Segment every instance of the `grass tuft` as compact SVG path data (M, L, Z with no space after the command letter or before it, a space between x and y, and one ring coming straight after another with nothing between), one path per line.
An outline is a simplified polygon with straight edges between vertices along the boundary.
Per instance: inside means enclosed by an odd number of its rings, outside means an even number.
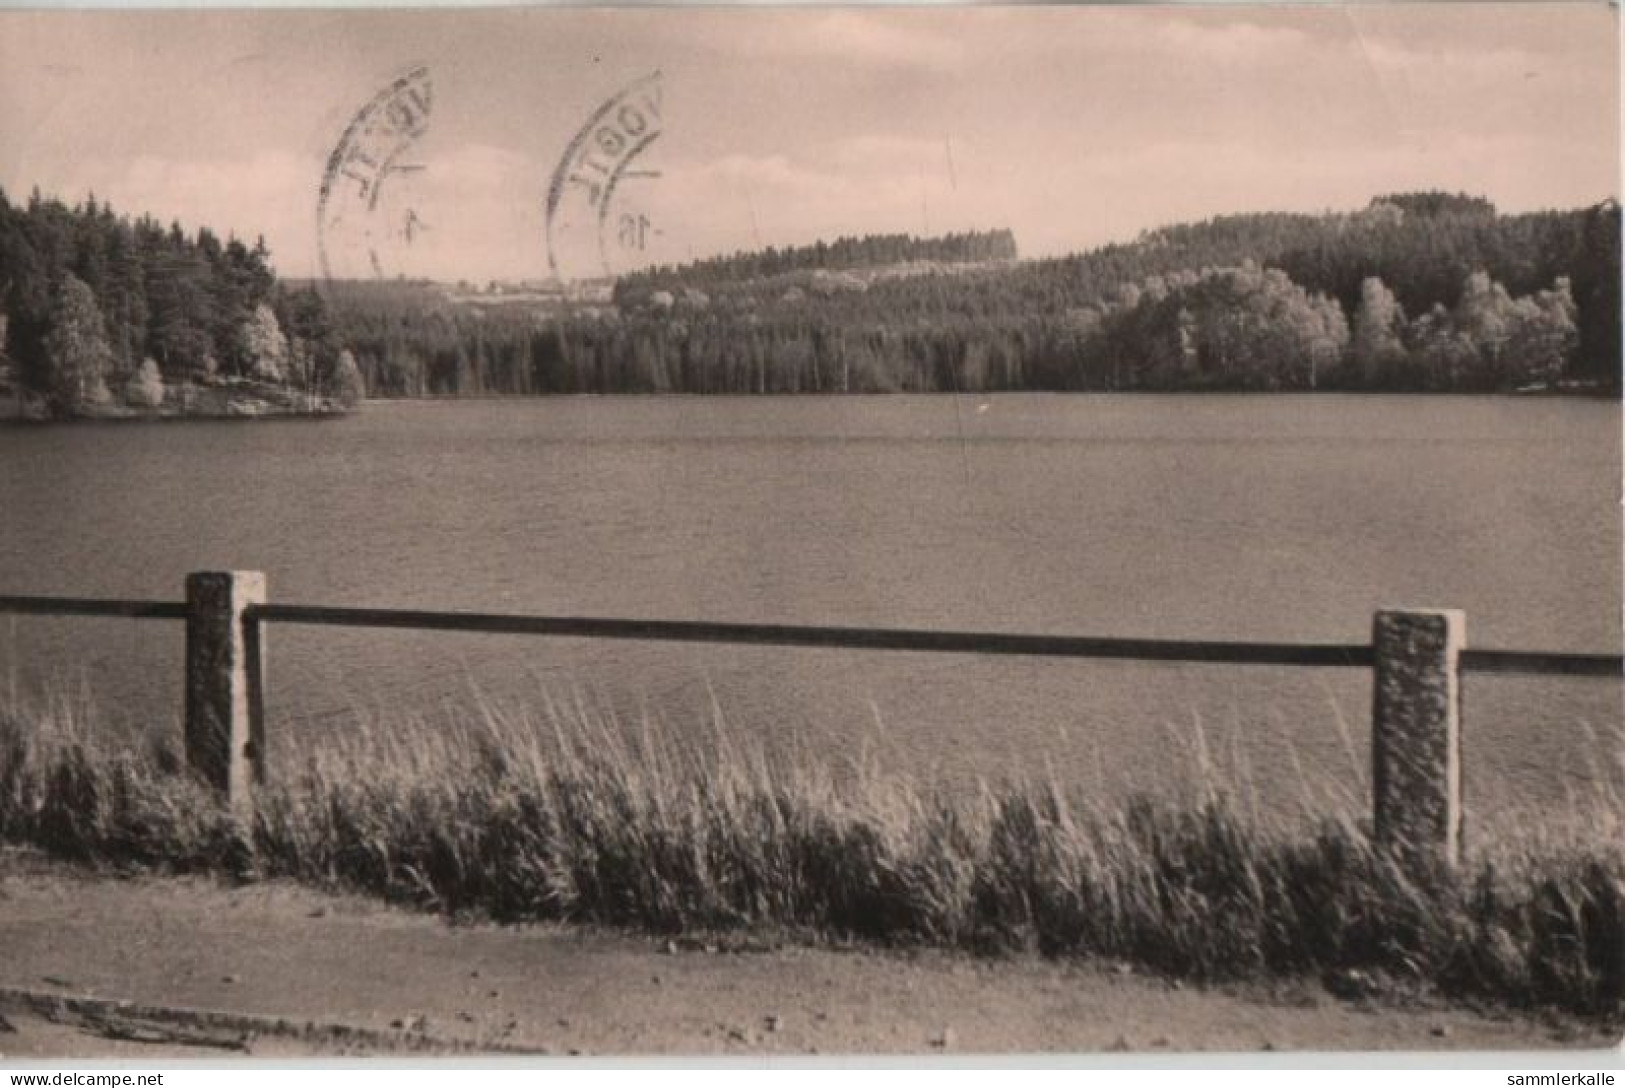
M1617 793L1601 789L1561 812L1478 827L1463 866L1416 870L1370 844L1363 815L1331 810L1309 821L1272 820L1209 775L1192 802L1101 803L1052 783L1021 782L948 792L862 766L834 768L809 759L776 760L719 721L699 745L651 725L632 732L579 706L545 705L539 720L487 708L443 726L366 721L274 768L251 826L239 827L215 797L188 777L173 746L116 734L84 700L58 698L36 708L0 708L0 840L87 862L283 877L362 890L444 912L475 912L501 921L553 919L602 923L659 933L777 928L819 937L1106 958L1201 982L1318 975L1340 992L1385 985L1423 986L1454 997L1618 1019L1625 1014L1625 812Z

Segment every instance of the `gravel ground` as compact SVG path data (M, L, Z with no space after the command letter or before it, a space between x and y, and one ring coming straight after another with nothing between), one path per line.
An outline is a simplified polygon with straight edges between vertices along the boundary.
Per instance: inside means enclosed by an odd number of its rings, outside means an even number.
M541 1055L824 1055L1232 1051L1600 1048L1617 1046L1621 1028L1558 1017L1461 1008L1426 1000L1344 1001L1310 980L1259 987L1203 989L1138 975L1120 965L1052 962L1033 957L982 959L956 953L817 948L762 941L670 941L566 927L464 924L279 882L231 887L208 879L96 876L14 851L0 854L0 1052L7 1059L227 1057L507 1052Z

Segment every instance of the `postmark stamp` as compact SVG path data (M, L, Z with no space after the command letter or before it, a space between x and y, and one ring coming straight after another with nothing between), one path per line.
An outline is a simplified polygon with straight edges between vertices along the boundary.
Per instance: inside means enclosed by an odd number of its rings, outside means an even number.
M568 144L552 176L546 199L546 242L549 273L556 278L577 279L613 275L649 262L659 251L667 232L652 197L661 174L652 152L664 131L663 78L658 70L633 81L602 103L588 118Z
M355 114L327 159L320 186L317 214L318 253L323 278L386 278L407 272L407 257L420 234L432 226L422 217L415 187L425 165L412 160L412 153L428 130L434 102L433 82L428 66L417 63L400 73Z

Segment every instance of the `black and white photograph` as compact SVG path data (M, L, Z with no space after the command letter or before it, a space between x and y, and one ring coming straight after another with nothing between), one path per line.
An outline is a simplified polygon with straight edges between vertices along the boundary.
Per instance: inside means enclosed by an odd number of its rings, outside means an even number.
M1622 665L1620 12L1616 3L1501 3L0 9L0 1070L83 1062L587 1063L601 1059L793 1062L1452 1052L1606 1053L1625 1036L1625 669Z

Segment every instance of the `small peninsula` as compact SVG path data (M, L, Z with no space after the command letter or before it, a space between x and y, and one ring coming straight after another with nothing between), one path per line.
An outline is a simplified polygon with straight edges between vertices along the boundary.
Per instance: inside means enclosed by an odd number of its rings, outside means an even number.
M339 341L322 295L310 287L291 290L276 279L263 238L250 247L234 237L222 240L205 227L188 234L177 221L166 229L149 216L131 220L91 197L73 207L34 191L25 206L14 206L0 190L0 418L17 420L231 418L339 415L355 409L365 390L355 358Z

